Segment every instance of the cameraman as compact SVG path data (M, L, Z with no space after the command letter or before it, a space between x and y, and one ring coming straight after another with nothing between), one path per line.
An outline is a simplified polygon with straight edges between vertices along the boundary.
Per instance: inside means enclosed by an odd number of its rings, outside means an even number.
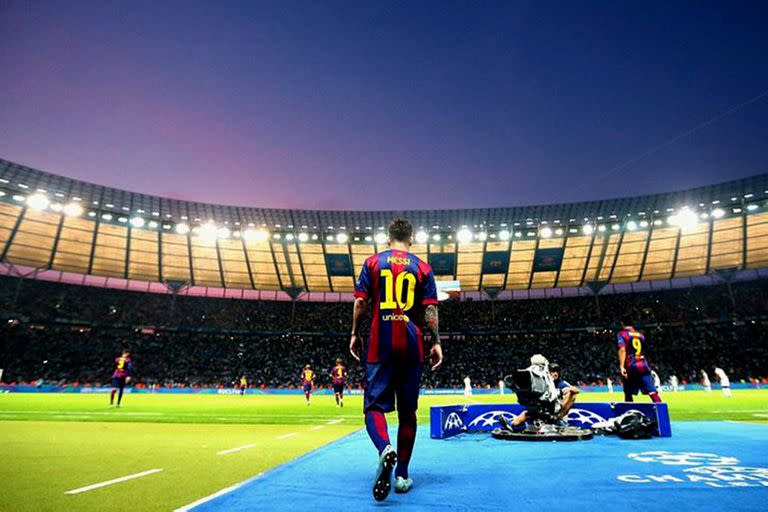
M557 415L558 419L564 418L575 403L576 397L579 393L579 389L561 378L561 373L562 371L560 365L556 363L551 363L549 366L550 374L555 385L558 391L558 397L561 407Z

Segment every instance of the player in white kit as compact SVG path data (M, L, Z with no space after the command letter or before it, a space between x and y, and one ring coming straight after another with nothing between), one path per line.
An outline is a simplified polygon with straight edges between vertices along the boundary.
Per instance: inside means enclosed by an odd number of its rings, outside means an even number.
M728 377L724 371L720 367L715 367L714 372L719 381L721 385L722 390L725 397L730 398L732 395L730 385L730 381Z
M608 378L607 378L606 382L607 386L607 389L609 393L613 393L613 383L612 379Z
M678 388L679 384L678 379L676 375L671 375L669 381L673 392L678 392Z
M469 400L472 394L471 381L469 376L465 376L464 381L464 395L465 399Z
M505 384L503 380L504 379L500 380L499 379L498 385L500 394L503 395L505 394Z
M654 382L654 385L659 392L661 391L661 382L658 374L653 370L651 370L651 374Z
M701 370L702 377L702 381L701 381L704 388L707 393L711 392L711 383L708 375L705 370Z

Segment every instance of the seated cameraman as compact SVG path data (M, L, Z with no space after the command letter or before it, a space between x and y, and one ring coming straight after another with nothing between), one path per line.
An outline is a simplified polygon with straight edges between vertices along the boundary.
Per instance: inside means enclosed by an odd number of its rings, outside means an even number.
M560 420L566 416L576 400L576 396L579 392L578 388L572 386L566 381L561 378L561 367L556 363L549 364L544 357L536 355L531 360L532 365L529 369L534 367L537 364L544 368L548 368L551 379L557 394L556 398L557 403L554 408L554 418ZM528 418L528 411L524 410L512 421L511 428L519 427L525 423ZM556 399L552 396L553 401Z
M579 393L579 389L561 378L561 368L559 364L555 363L551 363L549 366L550 374L559 393L559 399L561 407L558 413L558 418L561 419L565 417L575 402L576 397Z

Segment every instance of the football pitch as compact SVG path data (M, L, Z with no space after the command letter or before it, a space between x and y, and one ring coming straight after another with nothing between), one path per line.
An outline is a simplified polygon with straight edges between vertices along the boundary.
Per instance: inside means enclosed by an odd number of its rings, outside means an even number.
M107 408L107 395L61 394L0 394L0 511L11 512L61 510L172 511L341 439L362 427L361 396L347 396L344 408L336 408L332 395L315 396L308 408L301 395L158 395L144 394L126 395L123 409ZM709 394L697 391L664 394L673 422L711 420L762 423L768 435L768 390L737 390L729 400L716 390ZM463 395L422 396L419 409L420 443L434 443L438 451L444 442L423 439L428 430L430 406L465 402ZM582 393L580 401L619 401L621 394ZM373 469L375 460L373 448L355 444L360 459ZM514 402L513 395L474 395L474 402ZM416 446L415 457L422 467L430 464ZM317 474L331 470L344 474L344 468L316 467ZM300 505L317 508L334 505L320 501ZM368 489L348 489L368 499Z

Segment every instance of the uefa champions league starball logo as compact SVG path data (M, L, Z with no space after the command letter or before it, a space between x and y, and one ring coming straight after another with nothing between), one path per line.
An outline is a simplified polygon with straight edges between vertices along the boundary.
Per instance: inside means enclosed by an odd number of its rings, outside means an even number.
M594 412L579 408L575 408L570 410L564 419L570 424L571 422L580 424L584 426L590 426L607 421L604 418Z
M721 456L716 454L709 453L689 452L648 451L647 452L631 453L627 457L638 462L655 463L671 466L732 466L739 463L738 459L734 457Z
M468 426L469 428L478 427L491 427L500 426L499 421L499 417L503 417L508 423L512 423L517 417L511 412L499 410L493 410L482 414L470 422Z

